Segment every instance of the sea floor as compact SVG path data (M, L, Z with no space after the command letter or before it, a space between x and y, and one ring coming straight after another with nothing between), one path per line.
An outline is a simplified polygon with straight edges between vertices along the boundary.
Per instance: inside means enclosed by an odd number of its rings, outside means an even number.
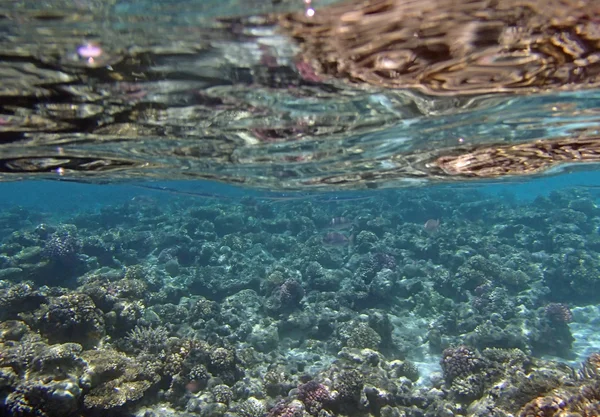
M0 342L1 414L22 416L187 415L242 417L339 416L540 416L544 397L553 398L575 417L593 403L600 372L599 293L600 210L590 192L562 190L524 202L463 189L420 191L391 191L359 199L195 198L188 196L163 200L160 193L60 216L27 207L9 207L0 214Z

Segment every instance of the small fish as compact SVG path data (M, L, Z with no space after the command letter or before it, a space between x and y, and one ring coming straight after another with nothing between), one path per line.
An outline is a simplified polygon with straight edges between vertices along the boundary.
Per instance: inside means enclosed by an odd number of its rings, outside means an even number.
M371 196L328 196L326 195L321 197L317 197L316 200L323 203L338 202L349 202L366 200L374 198Z
M430 234L435 233L439 228L440 224L440 220L438 219L430 219L425 222L425 223L423 227L426 232Z
M339 230L353 228L354 224L353 220L349 218L341 216L342 217L335 217L330 220L328 224L328 228L333 229Z
M258 199L263 200L270 201L275 203L309 199L313 198L313 194L287 194L283 194L273 195L265 195L257 196Z
M158 186L139 184L131 184L131 186L150 190L166 192L172 194L189 196L207 198L211 198L225 200L232 200L228 196L210 193L200 192L196 192L176 189L162 186Z
M197 393L201 388L201 384L195 380L191 380L185 385L185 389L189 392L193 393Z
M349 237L342 233L336 232L328 232L323 238L323 244L327 246L337 247L346 246L350 244L352 240L352 236Z
M131 202L133 202L143 204L156 204L157 202L158 201L154 198L150 196L146 195L138 195L131 198Z

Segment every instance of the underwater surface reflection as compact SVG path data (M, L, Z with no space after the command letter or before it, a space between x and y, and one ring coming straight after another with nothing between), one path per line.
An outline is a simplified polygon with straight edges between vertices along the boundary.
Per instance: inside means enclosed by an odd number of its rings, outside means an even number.
M164 2L144 3L79 1L67 4L57 2L0 2L0 70L3 76L0 92L0 172L4 179L59 176L100 181L140 178L215 180L269 189L313 190L397 187L422 183L540 174L569 165L589 166L598 162L598 81L600 42L597 7L594 2L570 1L513 0L501 2L433 0L418 1L382 0L331 2L294 1L256 2L257 8L248 9L235 2Z

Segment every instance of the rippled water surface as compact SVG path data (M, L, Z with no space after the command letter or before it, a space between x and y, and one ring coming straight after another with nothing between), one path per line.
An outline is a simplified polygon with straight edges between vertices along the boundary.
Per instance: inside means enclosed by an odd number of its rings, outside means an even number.
M0 149L2 178L53 177L93 180L115 180L145 177L165 179L201 178L275 189L370 188L413 184L417 181L462 180L545 173L555 166L590 168L598 159L598 135L600 47L597 6L591 1L506 1L501 4L481 2L371 0L366 2L282 1L139 2L78 0L71 2L0 2Z

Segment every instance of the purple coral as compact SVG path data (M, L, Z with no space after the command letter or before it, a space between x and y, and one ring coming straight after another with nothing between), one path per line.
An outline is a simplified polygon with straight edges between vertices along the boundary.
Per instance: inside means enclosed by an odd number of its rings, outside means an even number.
M397 264L395 258L391 255L383 252L379 252L372 255L372 260L378 270L386 269L395 270Z
M44 252L45 256L49 258L53 262L65 266L72 266L78 261L78 254L81 249L81 242L69 232L56 232L50 236L45 245Z
M571 322L573 320L573 316L571 311L569 307L565 304L559 303L549 303L544 309L545 314L548 319L552 322L557 324L560 323L566 324Z
M285 401L281 401L272 408L267 415L267 417L303 417L303 410L301 404L296 401L292 401L291 403L286 403Z
M290 308L296 307L300 302L304 296L304 291L300 283L293 279L287 279L281 286L279 289L279 299L282 307L288 306Z
M349 370L345 370L336 375L334 379L334 385L333 387L338 393L337 401L341 403L342 407L350 409L356 409L360 401L361 392L364 386L364 377L357 369L350 369Z
M304 296L304 290L301 285L297 280L289 278L272 291L271 295L264 306L273 314L289 313L296 309L300 304L300 302Z
M327 407L327 405L332 401L331 395L327 387L315 381L310 381L299 386L298 391L298 397L305 406L306 410L312 415L317 416L322 409Z
M475 295L471 301L473 307L478 310L482 311L489 307L490 303L490 297L492 293L493 289L493 285L489 282L485 282L474 289L474 295Z
M451 347L444 350L442 355L441 364L445 379L449 382L460 376L467 376L479 370L482 365L482 360L478 357L477 353L466 346L461 345L457 347Z
M474 290L474 294L480 297L487 295L493 290L493 285L489 281L477 286Z

